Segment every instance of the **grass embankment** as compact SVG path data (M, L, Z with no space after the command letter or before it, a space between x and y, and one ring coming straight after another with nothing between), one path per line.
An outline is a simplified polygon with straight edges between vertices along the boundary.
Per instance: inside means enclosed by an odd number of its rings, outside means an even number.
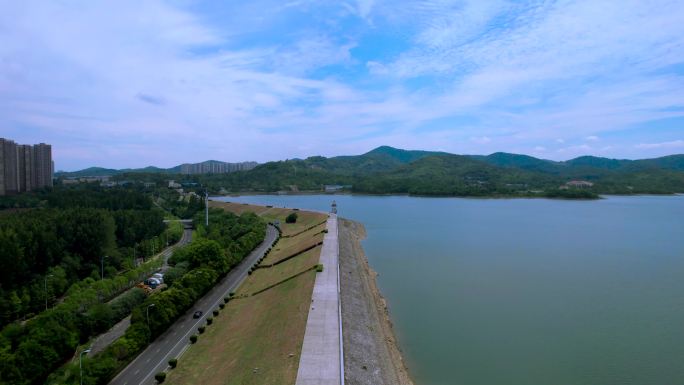
M247 297L231 300L196 342L178 362L177 368L171 371L165 383L174 384L202 383L207 385L222 384L236 385L263 384L294 384L297 372L315 277L315 271L310 271L256 295L250 295L318 264L321 246L318 246L284 262L269 268L261 268L254 271L237 290L237 297L243 295ZM324 225L316 225L325 221L327 216L323 214L299 211L297 223L287 224L284 219L293 210L278 208L216 202L211 202L211 207L219 207L235 213L250 211L257 213L269 221L280 220L283 236L263 263L268 264L278 261L321 241Z

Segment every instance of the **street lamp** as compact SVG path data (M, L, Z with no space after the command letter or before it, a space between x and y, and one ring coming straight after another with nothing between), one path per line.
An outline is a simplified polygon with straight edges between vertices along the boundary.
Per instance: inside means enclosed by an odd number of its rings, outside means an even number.
M105 279L104 278L104 259L109 257L107 256L102 256L101 259L101 280Z
M82 358L83 354L86 354L90 352L91 350L92 349L87 349L83 351L82 351L79 356L79 364L80 380L80 384L83 385L82 368Z
M46 275L44 279L45 297L45 309L47 312L48 308L48 299L47 284L47 280L49 277L53 277L55 275L49 274L51 275Z
M149 310L151 307L155 307L155 304L153 303L149 305L148 305L146 309L146 314L148 330L150 328L149 319Z

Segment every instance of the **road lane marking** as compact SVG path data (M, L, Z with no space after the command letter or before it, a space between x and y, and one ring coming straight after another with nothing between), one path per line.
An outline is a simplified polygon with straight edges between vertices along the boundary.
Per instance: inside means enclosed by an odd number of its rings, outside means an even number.
M154 374L154 369L155 369L165 362L169 355L177 348L180 343L184 342L188 345L184 346L183 352L189 348L189 345L187 341L187 337L200 322L204 321L208 314L203 314L194 325L192 325L182 338L176 343L152 369L140 382L140 384L144 384L150 376ZM245 268L242 270L238 270L237 276L238 274L239 281L232 284L228 284L226 294L233 290L246 278L247 264L245 264ZM223 300L223 296L218 296L218 300L214 302L212 308L216 307ZM228 277L225 277L223 283L227 283ZM261 256L262 252L257 252L253 253ZM275 235L271 241L271 245L275 240ZM125 369L117 375L117 377L125 371ZM148 358L147 363L151 360ZM181 326L185 324L186 323L182 323ZM144 350L149 350L149 346L148 348ZM127 366L128 368L132 363ZM210 303L210 300L206 301Z

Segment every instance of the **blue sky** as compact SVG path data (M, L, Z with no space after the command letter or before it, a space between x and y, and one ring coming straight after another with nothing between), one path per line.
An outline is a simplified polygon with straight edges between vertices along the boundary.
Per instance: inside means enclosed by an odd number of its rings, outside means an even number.
M622 158L644 158L684 152L684 1L450 1L446 0L406 1L361 0L355 1L260 0L242 1L20 1L0 0L0 135L22 143L51 142L57 169L73 170L93 166L117 167L170 166L209 159L229 161L264 161L318 155L360 154L380 145L475 154L508 151L561 161L585 154Z

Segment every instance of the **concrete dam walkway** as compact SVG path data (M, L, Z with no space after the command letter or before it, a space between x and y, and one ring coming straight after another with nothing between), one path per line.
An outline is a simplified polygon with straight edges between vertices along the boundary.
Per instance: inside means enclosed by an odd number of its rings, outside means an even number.
M338 385L343 384L344 373L342 339L340 297L338 220L336 214L330 214L327 223L328 232L324 238L319 262L324 266L323 272L317 273L313 291L311 307L309 311L296 382L296 385Z

